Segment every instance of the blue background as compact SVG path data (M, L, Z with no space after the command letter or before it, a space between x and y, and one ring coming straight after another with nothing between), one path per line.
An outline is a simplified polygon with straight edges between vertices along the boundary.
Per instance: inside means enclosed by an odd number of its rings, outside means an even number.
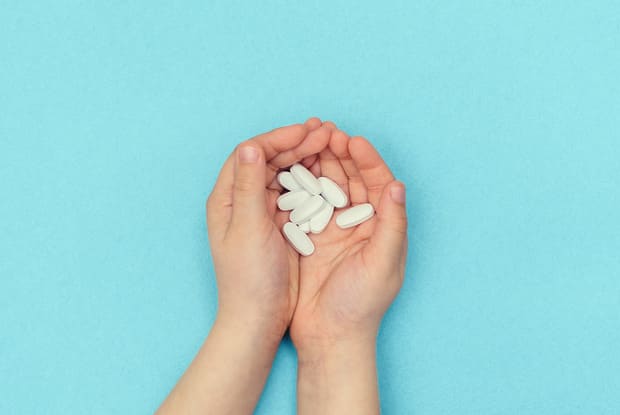
M204 203L221 165L235 144L260 132L317 115L374 142L409 191L410 249L405 286L384 320L378 343L382 409L389 414L619 414L620 402L620 5L614 1L430 1L354 2L350 1L176 2L65 1L51 2L0 1L0 392L1 414L146 414L154 411L193 357L214 319L216 292L204 221ZM288 340L283 341L257 414L291 414L295 407L295 351Z

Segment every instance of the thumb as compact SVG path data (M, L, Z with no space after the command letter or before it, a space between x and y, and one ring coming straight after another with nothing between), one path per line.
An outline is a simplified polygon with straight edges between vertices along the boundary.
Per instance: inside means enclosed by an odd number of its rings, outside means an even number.
M384 187L377 210L377 224L368 246L370 256L376 263L381 264L401 266L404 262L406 253L407 239L407 216L405 202L406 197L404 183L395 180Z
M266 172L265 156L261 147L255 144L243 143L236 149L235 160L233 190L233 194L232 221L241 224L249 224L256 223L265 216L266 212L265 180Z

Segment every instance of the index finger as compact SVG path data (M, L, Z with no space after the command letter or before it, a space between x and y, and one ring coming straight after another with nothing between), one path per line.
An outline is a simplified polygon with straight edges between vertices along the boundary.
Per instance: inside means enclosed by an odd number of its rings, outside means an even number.
M235 152L233 151L224 164L215 183L207 204L207 221L210 227L216 227L218 223L228 224L230 218L232 205L232 192L234 181L234 156ZM287 151L294 148L302 142L309 131L317 127L315 120L311 118L304 124L295 124L275 129L266 133L261 134L251 139L247 140L242 144L250 142L261 147L264 152L266 160L276 157L280 152Z

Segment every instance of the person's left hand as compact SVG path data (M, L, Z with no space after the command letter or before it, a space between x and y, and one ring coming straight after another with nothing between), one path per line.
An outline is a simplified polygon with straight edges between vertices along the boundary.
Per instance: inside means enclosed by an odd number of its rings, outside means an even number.
M276 213L276 199L279 193L275 178L279 169L299 161L310 164L317 160L315 155L328 145L330 129L322 126L320 119L312 118L305 123L283 127L255 137L240 144L226 161L207 203L207 224L218 289L218 309L216 319L208 336L194 360L157 412L159 414L219 413L250 414L258 401L281 339L290 322L298 299L299 256L285 240L280 231L285 217Z
M279 128L241 143L225 163L207 203L207 223L218 288L218 306L217 321L227 326L273 336L273 340L279 342L289 324L297 302L299 278L299 256L285 240L280 231L286 216L276 214L276 200L279 195L276 174L280 168L302 161L309 165L316 159L315 155L328 145L331 128L321 125L320 119L312 118L305 123Z

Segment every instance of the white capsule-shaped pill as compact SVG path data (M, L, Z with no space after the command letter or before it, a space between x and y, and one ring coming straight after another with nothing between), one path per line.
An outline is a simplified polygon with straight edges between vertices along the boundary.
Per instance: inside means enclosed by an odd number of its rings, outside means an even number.
M291 191L302 189L302 187L296 180L291 173L287 171L282 171L277 176L277 180L280 185L285 189Z
M321 233L327 226L333 214L334 210L334 206L329 203L325 203L323 207L314 215L311 218L309 222L310 226L310 231L315 234Z
M301 164L297 163L290 168L290 172L298 183L302 186L305 190L314 195L318 195L321 191L321 187L320 183L316 177L305 167Z
M317 212L321 209L326 202L320 195L314 195L291 212L289 217L291 222L298 223L302 223L308 220Z
M302 189L297 190L284 193L278 197L276 202L279 209L284 211L291 210L295 209L312 196L309 193Z
M340 187L339 185L332 180L326 177L319 177L318 180L321 186L321 194L325 199L328 202L337 208L341 208L347 205L348 201L347 195L345 193Z
M297 225L301 231L302 229L302 231L307 234L308 233L311 231L310 221L307 221Z
M296 251L305 256L311 255L314 251L314 246L312 242L308 236L295 224L291 222L287 222L283 227L283 233L286 238Z
M374 214L374 210L373 206L369 203L363 203L350 208L346 210L339 214L336 218L336 223L340 228L344 229L352 227L362 223L367 220L371 218Z

